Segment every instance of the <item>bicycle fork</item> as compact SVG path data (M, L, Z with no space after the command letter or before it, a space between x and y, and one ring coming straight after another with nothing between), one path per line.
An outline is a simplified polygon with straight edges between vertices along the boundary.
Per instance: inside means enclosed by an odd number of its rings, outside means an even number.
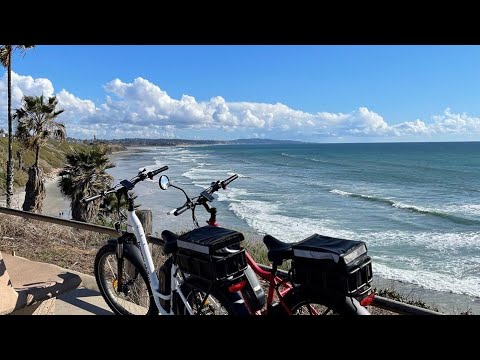
M123 242L119 240L117 243L116 253L117 261L117 287L116 291L120 293L120 292L124 292L123 277L124 261L124 249Z

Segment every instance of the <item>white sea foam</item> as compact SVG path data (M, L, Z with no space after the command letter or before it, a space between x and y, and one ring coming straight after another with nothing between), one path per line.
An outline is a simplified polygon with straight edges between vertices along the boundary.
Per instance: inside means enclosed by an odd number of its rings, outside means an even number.
M402 231L384 231L380 232L374 232L358 234L356 236L357 239L366 241L373 246L385 247L398 246L403 246L406 248L414 246L423 248L426 250L435 250L443 252L454 251L458 251L465 249L472 251L476 251L480 250L480 231L458 232L442 233L444 232L424 232Z
M461 205L449 205L445 206L445 211L454 213L458 213L463 215L472 216L480 216L480 204L465 204Z
M325 220L319 220L308 218L297 219L279 213L281 205L280 203L268 203L263 201L253 200L244 200L237 202L231 202L229 208L239 217L245 220L250 227L262 234L269 234L287 242L293 242L301 240L315 233L331 236L346 237L346 238L354 236L352 232L343 230L339 230L328 227L331 223Z
M347 192L336 189L334 189L329 192L331 193L343 196L350 196L354 194Z
M254 192L249 194L247 190L241 188L227 187L227 189L220 191L217 193L219 202L220 201L226 201L235 202L244 201L240 198L247 196L255 196Z
M220 174L227 174L232 170L212 169L206 169L202 167L195 167L184 173L181 175L183 176L193 180L207 180L211 181L222 180L224 179L219 179Z
M319 159L315 158L306 158L304 159L309 160L311 161L325 163L329 163L329 161Z
M415 267L408 269L393 268L388 265L383 264L380 259L374 257L372 262L373 272L377 275L384 278L402 281L418 285L430 289L440 291L451 291L455 293L480 297L480 278L475 276L467 276L460 278L451 274L430 271Z
M420 213L439 213L439 211L434 209L428 208L423 207L414 205L407 204L400 202L394 202L393 201L392 206L399 209L404 209L416 211Z
M334 189L329 192L331 193L343 196L360 198L370 200L385 202L393 206L395 206L393 201L388 199L384 199L373 195L369 195L359 194L348 192L336 189Z

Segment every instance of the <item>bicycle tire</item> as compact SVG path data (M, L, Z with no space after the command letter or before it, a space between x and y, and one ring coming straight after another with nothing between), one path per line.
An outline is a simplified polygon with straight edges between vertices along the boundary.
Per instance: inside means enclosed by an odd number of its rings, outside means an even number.
M187 278L181 287L181 290L187 300L193 311L193 315L221 315L240 316L249 315L248 309L241 296L237 293L229 293L227 289L223 289L214 285L212 288L210 283L198 278ZM177 294L174 298L176 314L183 315L190 315L181 299ZM207 293L209 294L207 301L203 302Z
M343 317L347 317L359 315L366 315L370 313L363 307L354 299L348 297L347 296L343 302L339 302L335 305L327 304L319 298L306 296L304 294L291 292L284 297L284 301L291 310L293 315L338 315Z
M127 253L124 254L124 275L126 290L119 293L116 288L117 270L118 272L116 252L117 245L109 243L100 248L95 258L94 267L94 272L97 284L101 294L107 304L116 315L154 315L159 313L154 301L152 292L145 269L135 264ZM109 274L106 273L108 267Z

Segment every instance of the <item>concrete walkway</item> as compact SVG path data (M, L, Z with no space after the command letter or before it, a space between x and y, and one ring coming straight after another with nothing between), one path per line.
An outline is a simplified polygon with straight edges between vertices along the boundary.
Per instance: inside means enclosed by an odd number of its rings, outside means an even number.
M93 276L71 270L67 270L81 277L82 283L79 288L76 289L63 294L57 297L54 315L114 315L99 292L95 279Z
M113 315L113 314L99 292L85 288L79 288L61 295L56 299L55 315Z

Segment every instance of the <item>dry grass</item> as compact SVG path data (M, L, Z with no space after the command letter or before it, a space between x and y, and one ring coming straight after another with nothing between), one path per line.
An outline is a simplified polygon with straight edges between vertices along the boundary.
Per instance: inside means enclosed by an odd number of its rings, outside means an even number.
M16 216L0 214L0 250L5 251L15 251L17 255L36 261L52 263L62 267L92 275L93 275L93 264L96 253L109 237L105 235L97 233L38 221L25 219Z

